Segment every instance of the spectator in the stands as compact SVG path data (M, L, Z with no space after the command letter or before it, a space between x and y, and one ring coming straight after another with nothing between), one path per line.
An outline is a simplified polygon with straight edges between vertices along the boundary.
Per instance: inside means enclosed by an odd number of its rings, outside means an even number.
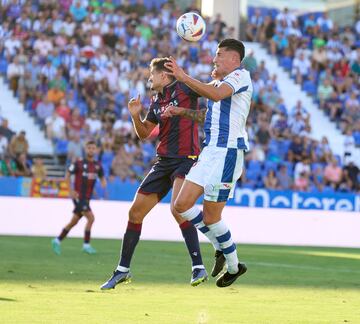
M132 154L128 154L125 150L123 145L120 145L116 154L112 162L111 169L111 174L115 176L117 176L123 181L136 178L135 177L135 175L131 168L132 165L134 161L134 157Z
M295 165L294 170L294 177L295 181L299 178L302 173L309 177L311 173L311 171L310 160L308 156L303 156L302 160L298 161Z
M0 174L3 176L16 176L16 172L17 170L15 161L12 159L10 155L6 154L3 160L0 160Z
M302 139L299 135L295 133L289 147L288 154L288 161L293 162L298 162L302 160L302 156L304 147L303 146Z
M93 112L89 115L91 116L85 120L85 124L89 126L90 133L92 136L96 136L100 134L100 132L102 129L102 124L97 115Z
M327 12L324 12L322 15L317 18L316 22L318 26L319 26L321 31L326 33L332 30L333 30L334 26L332 19L329 18Z
M71 137L70 135L70 139L68 144L67 161L72 162L73 162L77 159L82 157L83 155L83 145L82 145L80 136L78 133L74 133Z
M325 100L324 108L326 115L327 113L330 117L331 121L339 121L342 113L342 108L343 104L337 92L338 91L333 91L331 94L329 99Z
M351 190L357 192L360 190L360 186L359 181L360 170L356 164L352 161L351 161L344 167L343 172L343 181L347 182L347 183Z
M80 112L78 108L76 108L72 110L70 118L66 123L67 131L68 131L68 135L71 136L76 133L80 134L85 122L83 117L80 114Z
M324 109L325 101L329 99L331 95L334 90L330 80L326 79L319 85L317 93L320 103L320 108Z
M260 144L265 152L267 151L268 145L271 138L272 137L269 128L269 124L265 122L261 122L258 130L256 133L256 142Z
M114 130L123 136L126 137L132 134L133 130L133 127L131 122L129 119L130 116L129 115L128 111L124 109L122 112L121 117L121 119L119 119L114 123L113 128Z
M266 189L275 190L279 189L279 181L276 175L274 170L270 169L267 174L263 179L264 185Z
M42 123L44 123L48 117L52 116L52 115L55 110L55 104L50 101L49 100L47 96L45 96L42 101L38 104L36 108L36 112L37 116Z
M4 118L1 123L0 128L0 134L2 134L7 140L9 144L12 138L15 134L15 132L14 132L9 128L8 123L8 119Z
M324 178L326 185L328 185L335 189L337 189L342 179L342 170L340 166L339 166L336 158L332 157L332 158L325 168L324 171Z
M25 72L24 67L21 63L20 65L17 55L13 59L12 63L9 64L7 70L7 78L9 79L10 87L14 94L15 95L18 89L20 78L22 78L23 77Z
M71 114L71 110L69 106L67 104L66 99L61 99L60 103L59 104L56 108L55 110L57 114L61 117L66 121L69 120Z
M310 191L309 190L310 183L309 174L305 172L302 172L297 179L294 180L294 190L304 192Z
M20 155L19 153L15 160L17 170L16 173L17 176L25 177L29 177L32 175L31 172L31 168L27 160L27 158L26 153L21 153Z
M33 177L35 178L42 179L46 178L47 174L47 170L41 158L34 158L33 161L34 162L32 166L31 167L31 172Z
M13 137L9 145L9 152L12 157L15 158L19 155L23 153L26 157L27 156L29 148L29 146L28 142L26 138L26 133L25 131L21 131L19 134Z
M55 110L52 115L46 118L45 122L47 138L51 140L62 139L66 139L66 122L63 117L61 117Z
M270 50L273 55L278 54L283 54L284 50L288 48L289 46L289 42L284 32L280 31L279 33L275 34L272 38L270 42Z
M292 68L292 76L295 77L296 83L301 84L302 84L304 79L306 79L309 74L311 65L309 58L305 57L304 53L299 53L299 57L295 57Z
M287 166L283 164L281 164L279 168L279 170L276 175L279 183L279 190L291 190L293 185L293 181L289 174Z
M0 160L3 159L3 158L7 152L8 145L8 141L6 137L1 133L0 134Z

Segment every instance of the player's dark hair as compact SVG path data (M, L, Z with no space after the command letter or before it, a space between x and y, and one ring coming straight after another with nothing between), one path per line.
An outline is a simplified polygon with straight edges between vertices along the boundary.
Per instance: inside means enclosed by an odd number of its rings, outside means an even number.
M167 58L153 58L150 64L150 68L152 67L154 69L158 71L172 72L166 67L165 68L165 63L170 63L171 61Z
M229 38L223 40L218 44L218 48L227 48L224 50L230 50L235 51L239 54L240 58L240 61L242 61L245 55L245 49L244 45L241 41L234 39Z
M86 142L86 146L91 145L97 145L95 141L93 140L89 140Z

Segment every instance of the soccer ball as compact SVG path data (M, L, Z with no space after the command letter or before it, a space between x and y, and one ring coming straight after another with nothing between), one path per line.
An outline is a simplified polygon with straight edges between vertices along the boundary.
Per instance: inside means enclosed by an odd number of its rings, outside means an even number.
M184 14L178 18L176 25L176 29L179 36L185 40L192 42L199 41L203 36L205 34L206 26L204 19L198 14L193 12L189 12Z

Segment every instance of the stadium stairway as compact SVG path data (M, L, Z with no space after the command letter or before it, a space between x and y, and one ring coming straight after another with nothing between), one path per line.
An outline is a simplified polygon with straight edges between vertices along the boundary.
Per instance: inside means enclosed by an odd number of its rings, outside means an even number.
M289 73L282 68L278 63L277 59L269 54L265 48L259 43L252 43L246 42L245 45L247 53L251 48L254 52L257 62L264 60L266 68L269 70L270 75L277 74L277 78L279 89L284 100L286 106L289 112L293 108L298 100L302 101L303 105L311 115L311 119L312 137L320 141L324 135L328 138L332 151L341 157L344 155L344 135L337 129L335 124L329 121L328 117L323 113L313 101L311 97L306 94L306 92L302 91L300 85L295 84L294 80L291 79Z
M3 78L0 78L0 116L9 120L9 128L17 133L23 130L26 131L26 137L29 143L29 153L32 155L48 155L52 156L54 153L53 145L45 136L44 132L40 128L24 109L22 104L13 95L11 91L5 83Z

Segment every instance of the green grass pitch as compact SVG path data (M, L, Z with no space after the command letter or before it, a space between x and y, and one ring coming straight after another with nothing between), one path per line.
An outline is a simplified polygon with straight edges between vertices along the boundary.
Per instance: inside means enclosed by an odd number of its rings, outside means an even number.
M248 272L229 288L216 288L214 278L197 287L190 287L190 264L184 243L140 241L132 265L133 282L127 285L119 285L112 291L100 291L99 286L108 279L118 260L120 241L112 240L93 240L93 245L98 251L97 255L86 255L81 252L81 239L67 239L62 243L63 254L57 257L51 250L49 238L17 237L0 236L0 323L167 323L203 323L225 324L237 323L360 323L360 253L357 249L314 248L247 245L238 245L238 253L248 266ZM212 264L213 249L209 244L202 244L202 251L205 264L210 272Z

